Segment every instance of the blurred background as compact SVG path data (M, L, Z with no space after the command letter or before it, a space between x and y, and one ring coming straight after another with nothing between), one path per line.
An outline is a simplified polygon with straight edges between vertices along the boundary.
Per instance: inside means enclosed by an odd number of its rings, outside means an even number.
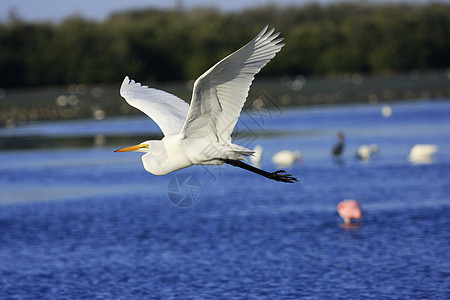
M252 90L253 96L263 90L270 93L279 105L292 106L330 103L363 102L409 99L426 99L448 97L450 70L450 6L449 2L407 1L385 2L371 1L337 2L279 1L272 3L265 1L235 1L217 2L187 1L148 2L96 1L91 5L86 1L70 2L64 5L56 1L2 1L0 20L0 105L0 126L9 127L23 123L41 120L96 118L138 113L119 98L118 89L125 75L149 85L162 87L189 101L192 82L213 64L250 40L267 24L281 31L286 43L282 53L261 71Z
M262 0L240 1L117 1L0 0L0 299L439 299L447 299L450 292L450 77L450 1L276 1ZM144 84L173 93L189 102L194 80L215 63L253 39L266 25L280 31L286 45L256 77L232 139L236 144L257 150L260 155L254 164L269 172L283 168L301 181L295 184L283 184L231 166L194 166L161 177L144 171L139 153L113 153L116 149L163 137L156 124L121 98L118 91L126 75ZM336 206L345 199L356 199L361 208L363 219L343 226ZM195 192L195 200L181 207L170 201L170 195L189 200ZM196 178L194 187L180 178Z

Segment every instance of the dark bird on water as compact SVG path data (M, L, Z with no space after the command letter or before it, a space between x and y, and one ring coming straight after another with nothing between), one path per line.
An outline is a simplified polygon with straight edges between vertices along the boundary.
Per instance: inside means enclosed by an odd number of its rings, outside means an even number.
M343 132L341 131L337 132L338 142L337 144L333 146L332 153L332 154L334 157L338 157L343 154L345 146L345 137Z

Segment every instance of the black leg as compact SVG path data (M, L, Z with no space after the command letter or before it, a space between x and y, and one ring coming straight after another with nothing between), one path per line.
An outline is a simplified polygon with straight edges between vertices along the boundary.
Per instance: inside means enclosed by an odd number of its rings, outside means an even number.
M263 176L270 179L282 182L291 183L298 182L298 179L294 177L290 174L288 174L283 170L279 170L272 173L263 170L252 166L245 163L239 160L225 159L219 159L225 163L238 167L242 168L255 173Z

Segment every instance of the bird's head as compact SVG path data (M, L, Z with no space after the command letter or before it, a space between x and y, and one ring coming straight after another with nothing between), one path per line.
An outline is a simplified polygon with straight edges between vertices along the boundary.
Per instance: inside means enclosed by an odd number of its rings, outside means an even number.
M145 142L142 143L137 145L136 145L120 149L113 151L116 152L127 152L131 151L138 152L148 152L149 150L149 143Z

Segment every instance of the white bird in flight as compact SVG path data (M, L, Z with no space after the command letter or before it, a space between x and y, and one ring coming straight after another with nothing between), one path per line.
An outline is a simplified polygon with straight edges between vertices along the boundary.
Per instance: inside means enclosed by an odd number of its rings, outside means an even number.
M149 172L156 175L164 175L194 165L219 165L228 164L248 170L273 180L292 183L299 180L282 170L270 173L244 163L245 157L253 154L253 150L231 143L231 135L248 94L249 89L254 77L281 49L284 45L278 33L273 34L274 28L267 32L267 25L254 39L240 49L221 60L208 70L195 81L190 105L176 96L169 93L142 85L126 77L123 82L120 91L121 96L132 106L142 111L157 123L164 135L163 140L148 140L137 145L117 150L115 152L134 151L146 153L142 156L144 168Z

